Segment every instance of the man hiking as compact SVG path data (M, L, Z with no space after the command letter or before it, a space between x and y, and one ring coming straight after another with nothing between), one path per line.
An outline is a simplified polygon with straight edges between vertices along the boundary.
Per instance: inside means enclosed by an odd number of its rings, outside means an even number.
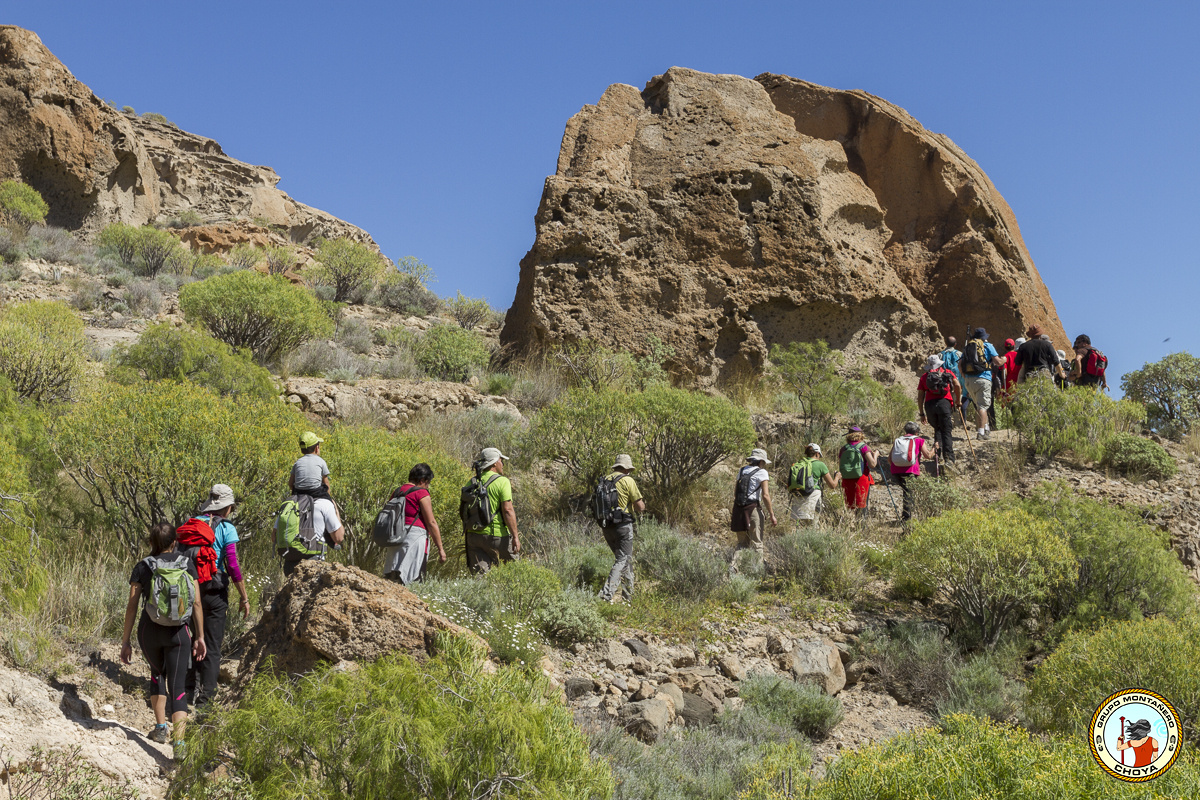
M630 454L621 454L616 457L611 473L606 476L597 488L597 494L616 492L616 508L610 508L613 499L610 495L596 498L599 513L597 517L605 540L616 559L599 597L607 602L616 603L622 599L622 583L627 582L627 590L624 596L626 602L632 600L634 588L633 558L634 514L642 514L646 507L641 493L631 474L634 468Z
M330 473L327 463L320 455L321 444L323 440L311 431L306 431L298 438L302 455L294 463L289 478L289 487L293 494L306 494L314 498L332 499L329 493Z
M877 456L864 441L864 435L860 427L852 426L846 434L846 442L839 450L838 461L846 507L855 513L859 522L865 522L867 517L870 489L874 482L871 472L878 465Z
M914 496L908 484L908 479L920 476L920 464L922 459L934 458L935 453L928 440L919 436L920 426L915 422L910 421L904 425L904 434L895 441L889 458L892 479L902 488L903 504L902 521L908 521L912 518L914 509Z
M324 497L303 499L311 502L306 519L304 512L293 506L292 513L300 516L303 520L299 525L309 537L308 541L312 544L313 550L301 550L291 545L278 549L283 559L283 570L285 577L291 576L300 562L307 560L325 560L328 546L339 547L344 540L345 530L333 501ZM276 521L277 545L279 545L281 528L285 528L287 519L282 510ZM294 503L299 506L299 496L292 496L285 504L285 510ZM311 525L311 530L305 530L305 521ZM297 519L292 515L293 522Z
M838 474L830 472L829 468L821 459L822 452L818 443L811 443L806 446L803 457L790 467L788 489L791 498L791 517L802 525L811 526L816 524L821 508L823 488L836 489L840 478Z
M1107 390L1108 386L1106 377L1107 359L1101 352L1093 347L1089 335L1081 334L1076 339L1073 345L1074 355L1070 368L1070 378L1076 386L1086 386L1098 390Z
M509 459L498 448L484 448L476 463L481 472L483 481L487 486L486 490L491 514L491 521L484 530L466 533L467 562L470 569L477 574L486 574L493 566L512 561L520 552L520 541L516 515L513 506L513 495L511 482L504 475L504 461Z
M1059 359L1054 347L1048 340L1044 338L1040 326L1032 325L1027 331L1027 340L1019 346L1015 362L1019 370L1018 381L1024 382L1034 375L1053 376L1059 368Z
M984 328L976 328L970 341L965 343L962 357L958 364L964 380L964 387L976 407L977 439L987 439L990 435L988 412L992 403L992 370L1000 368L1003 364L994 346L987 341L988 335Z
M963 384L963 378L959 364L962 353L956 348L957 344L956 337L950 336L946 338L947 348L937 355L943 362L943 367L953 373L961 388Z
M962 390L953 372L945 368L939 355L931 355L925 362L925 370L918 382L917 402L922 423L928 422L933 428L935 447L943 461L950 464L956 462L952 435L956 426L955 409L962 402Z
M747 464L739 470L736 484L731 529L738 534L737 551L753 547L761 556L764 551L763 536L766 518L762 508L764 504L772 526L779 524L773 509L769 489L769 474L765 467L771 464L764 449L755 448L746 460Z

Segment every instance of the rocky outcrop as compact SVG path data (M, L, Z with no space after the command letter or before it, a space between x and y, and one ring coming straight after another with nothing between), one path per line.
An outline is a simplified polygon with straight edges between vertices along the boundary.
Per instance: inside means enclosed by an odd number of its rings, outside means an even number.
M351 384L330 382L319 378L293 378L286 381L283 394L285 400L305 412L332 419L356 418L367 412L381 414L386 427L394 431L417 414L428 412L466 411L478 408L488 408L522 420L521 412L506 397L481 394L467 384L446 382L367 379Z
M989 184L972 185L979 169L947 177L958 199L918 215L918 226L893 207L906 202L923 208L924 200L901 189L881 197L864 177L855 151L835 138L810 136L760 81L674 68L651 80L642 93L626 85L611 85L596 106L587 106L567 123L555 175L547 179L537 215L535 244L522 261L518 289L500 341L516 350L584 339L644 353L655 336L675 350L668 368L682 380L705 385L761 368L772 344L823 339L881 379L908 379L925 354L941 348L941 334L955 333L961 315L1000 334L1015 333L1034 321L1062 330L1008 212ZM969 277L943 306L929 299L960 273ZM953 147L915 125L934 149ZM945 241L936 238L939 212ZM1021 302L1028 292L1042 305Z
M367 233L326 213L297 202L275 187L281 178L269 167L249 165L227 156L216 141L180 130L169 123L118 111L103 102L69 72L34 33L14 26L0 26L0 179L18 178L36 188L50 205L48 223L89 234L114 221L140 225L191 210L207 221L256 218L278 228L291 242L305 243L317 236L344 237L375 245Z

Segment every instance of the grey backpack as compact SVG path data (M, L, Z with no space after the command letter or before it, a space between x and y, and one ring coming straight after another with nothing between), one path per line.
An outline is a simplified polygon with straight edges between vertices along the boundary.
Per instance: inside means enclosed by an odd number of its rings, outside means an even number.
M400 544L406 532L405 517L405 508L407 496L419 488L414 485L407 489L394 493L377 516L375 520L372 533L375 544L380 547L392 547Z
M492 523L494 516L487 489L500 475L494 473L485 483L481 475L471 480L461 491L459 514L465 533L476 533L486 530Z
M156 556L151 556L143 560L151 573L151 583L149 595L145 598L145 609L151 621L159 625L170 627L179 627L188 623L192 616L196 590L188 571L190 564L188 557L182 553L166 553Z

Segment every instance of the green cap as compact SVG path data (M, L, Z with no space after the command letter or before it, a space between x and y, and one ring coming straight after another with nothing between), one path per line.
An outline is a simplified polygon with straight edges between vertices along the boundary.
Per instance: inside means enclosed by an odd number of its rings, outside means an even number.
M313 432L307 431L300 436L299 440L301 447L305 449L310 448L324 441Z

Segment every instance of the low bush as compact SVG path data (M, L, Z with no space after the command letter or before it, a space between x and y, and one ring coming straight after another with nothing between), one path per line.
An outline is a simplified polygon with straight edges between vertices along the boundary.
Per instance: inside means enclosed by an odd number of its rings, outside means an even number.
M14 180L0 181L0 223L13 226L25 230L44 221L49 212L49 206L35 189L22 182Z
M336 338L338 343L355 353L362 355L370 352L374 343L370 329L365 322L357 319L344 319L339 323Z
M247 351L235 352L226 344L200 332L184 327L177 328L169 323L159 323L148 328L134 344L115 347L109 363L109 375L124 381L123 372L130 373L144 381L187 381L211 389L221 395L241 395L266 399L276 398L278 392L269 372L254 363Z
M845 534L816 528L805 528L767 540L768 562L771 574L799 585L812 595L843 600L853 600L859 596L869 579L853 543Z
M88 348L82 324L68 306L59 302L36 300L0 309L0 374L8 379L18 396L41 403L70 400L83 377Z
M592 340L585 339L580 341L561 344L553 348L549 354L549 361L556 366L567 383L574 388L590 389L595 392L627 389L633 366L632 360L628 353L613 351Z
M493 674L482 669L478 651L469 643L442 640L439 654L422 665L407 657L385 658L350 672L321 669L297 680L266 674L255 677L238 708L216 710L188 732L193 752L175 777L179 789L191 797L209 797L208 764L219 758L229 774L248 780L257 798L331 797L376 798L474 797L486 786L490 796L577 798L581 800L610 795L614 787L607 766L589 757L587 741L573 723L567 707L553 699L553 690L543 678L503 666Z
M379 253L364 244L344 239L323 239L318 242L316 259L319 264L314 273L314 280L333 287L334 293L333 301L338 303L361 301L366 292L372 288L383 272L385 264Z
M273 246L266 249L261 253L266 264L268 273L272 275L281 275L295 264L295 254L290 247Z
M473 370L483 370L487 365L490 355L484 340L474 333L456 326L440 324L432 327L420 338L415 347L416 362L428 376L440 380L460 382L467 380Z
M35 745L23 763L15 764L10 761L8 753L0 753L0 774L4 774L8 797L23 800L58 800L62 798L85 800L139 800L142 793L127 780L115 781L101 769L82 756L80 747L61 748L44 748L40 745Z
M185 209L169 219L165 223L165 227L176 229L180 229L202 225L204 221L203 217L194 209ZM142 115L142 119L158 117L166 124L171 124L161 115L150 113Z
M251 269L264 257L262 249L250 244L239 244L225 254L225 259L227 264L232 267L240 269Z
M657 592L683 600L695 602L707 599L720 589L727 579L727 565L714 553L703 546L700 542L665 525L645 519L638 528L634 551L635 571L657 583Z
M942 593L952 607L957 624L971 631L987 648L995 645L1003 633L1021 620L1031 608L1045 602L1056 589L1077 579L1078 566L1068 546L1051 528L1048 522L1018 510L950 511L940 517L919 523L895 550L896 567Z
M1125 374L1122 378L1121 388L1127 399L1144 405L1147 413L1146 424L1164 436L1177 440L1187 435L1200 417L1200 358L1186 352L1172 353L1155 363L1145 364L1141 369Z
M25 258L25 252L23 246L23 238L20 233L5 225L0 225L0 281L8 282L18 280L22 271L17 263Z
M482 298L467 298L460 292L453 298L445 301L446 308L452 319L461 327L467 330L471 330L478 327L488 319L493 312L486 300Z
M835 697L827 695L818 687L771 674L759 674L751 676L739 684L739 696L745 700L746 705L768 719L781 725L788 726L811 737L824 738L844 717L840 701Z
M1179 469L1175 460L1162 446L1155 442L1137 435L1126 433L1117 433L1104 444L1101 465L1128 477L1139 479L1167 480L1175 476Z
M139 280L130 283L124 290L122 294L123 302L131 315L141 317L150 317L155 315L161 310L163 298L156 282L147 280L143 281Z
M84 258L88 248L75 240L71 233L61 228L50 226L37 225L29 229L25 236L23 245L28 258L40 258L53 263L76 263Z
M484 407L479 407L468 411L426 412L417 414L411 418L405 430L411 435L422 440L435 441L464 464L472 463L484 447L495 447L519 461L523 461L523 441L524 429L522 421L507 413Z
M990 655L983 655L970 660L951 670L943 695L935 702L938 713L942 718L958 714L966 714L999 722L1017 722L1022 714L1027 693L1025 685L1020 678L1004 670L998 660Z
M961 510L969 507L972 499L972 490L952 481L930 476L916 476L908 479L906 487L913 497L914 516L918 520L930 519L951 510Z
M214 336L235 348L248 348L260 363L273 362L305 342L333 334L333 324L314 295L302 287L296 286L279 276L264 276L248 269L218 276L183 287L179 299L180 307L188 321L206 329Z
M905 621L883 631L869 630L861 636L858 646L860 651L876 668L892 694L906 702L922 703L931 711L944 696L951 678L961 662L957 649L937 627L926 623Z
M383 307L403 315L423 318L438 311L442 304L440 298L426 287L433 278L433 273L426 265L412 257L404 257L397 262L395 270L385 270L383 277L368 297L368 303Z
M1017 385L1011 406L1013 423L1023 442L1037 455L1048 459L1070 451L1082 458L1096 460L1102 455L1105 443L1117 433L1134 431L1146 417L1145 407L1129 400L1114 401L1103 393L1083 387L1060 390L1049 379L1033 379Z
M541 632L560 646L566 646L579 642L595 641L604 637L608 631L608 625L597 609L597 597L593 592L578 589L565 589L550 597L543 606L534 613L533 620Z
M1145 687L1163 695L1175 706L1183 721L1185 739L1196 735L1200 718L1200 674L1194 666L1200 662L1200 622L1194 616L1178 621L1165 618L1115 624L1090 632L1073 632L1037 669L1029 684L1029 711L1031 720L1040 728L1075 735L1085 734L1096 709L1110 693L1124 687Z
M304 343L282 359L281 371L284 375L323 376L337 371L344 375L348 369L356 378L370 374L371 366L367 361L334 342L326 340L317 340Z

